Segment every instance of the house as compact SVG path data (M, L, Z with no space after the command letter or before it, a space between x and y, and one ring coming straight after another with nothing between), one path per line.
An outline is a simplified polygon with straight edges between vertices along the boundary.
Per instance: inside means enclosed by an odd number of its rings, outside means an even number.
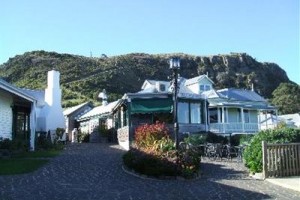
M266 113L261 112L259 115L259 123L260 121L259 129L262 130L270 129L274 129L278 126L277 125L283 122L282 119L278 118L280 117L275 115L274 114L265 112Z
M168 81L145 80L140 91L136 93L126 93L113 109L113 117L114 125L117 130L119 144L125 149L129 149L134 137L134 131L137 126L148 123L153 123L157 121L165 122L168 126L173 136L173 104L172 86ZM207 131L208 127L207 120L207 105L206 101L202 95L194 93L185 85L186 79L180 78L179 82L180 88L178 94L178 111L179 137L183 137L183 133L197 133Z
M209 118L208 116L209 124L209 131L214 133L223 135L240 134L252 134L258 132L260 129L259 125L260 125L259 119L258 117L260 112L277 112L275 107L270 105L265 99L252 90L237 89L233 88L228 88L217 90L213 89L213 81L206 75L203 75L190 79L186 81L186 85L189 89L195 93L203 95L207 99L209 106Z
M298 113L293 113L295 114L290 114L280 115L276 116L271 114L261 114L260 118L262 119L261 124L261 130L269 129L273 129L277 127L277 125L281 123L286 125L287 127L294 128L300 128L300 114Z
M102 124L107 129L109 129L113 127L112 118L112 109L118 102L119 101L115 101L110 103L107 102L107 96L105 90L101 93L98 95L101 96L102 100L102 105L93 108L81 116L76 120L79 125L81 133L90 135L90 142L98 142L99 140L99 133L100 129L99 128Z
M93 107L92 103L90 102L85 102L85 103L65 109L63 112L65 118L66 132L67 133L69 137L68 138L69 142L71 139L71 137L70 137L74 128L79 128L79 124L77 121L80 117L90 111Z
M57 128L65 128L63 112L61 104L61 91L59 83L59 72L53 70L48 72L47 87L44 91L24 89L12 85L1 79L0 80L0 139L22 139L29 142L30 150L35 150L35 137L36 131L40 131L45 132L49 131L53 137Z
M289 114L281 115L277 116L281 119L290 127L300 128L300 115L299 113L295 113L293 114Z
M249 90L229 88L215 90L213 86L214 82L206 75L201 75L190 79L180 78L179 81L178 104L178 110L179 138L185 133L199 133L209 131L220 135L227 136L234 134L252 134L257 133L260 129L260 122L259 113L277 113L276 107L272 106L262 97L253 90ZM173 103L172 86L168 81L145 80L140 91L136 93L126 93L113 110L114 125L118 132L118 136L119 144L128 150L134 137L134 131L137 126L148 123L154 123L156 120L166 122L170 127L172 133L173 113Z

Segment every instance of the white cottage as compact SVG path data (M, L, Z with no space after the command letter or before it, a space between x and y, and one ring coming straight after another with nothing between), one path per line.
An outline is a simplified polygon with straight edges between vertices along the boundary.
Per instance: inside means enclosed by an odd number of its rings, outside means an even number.
M10 139L20 138L29 142L31 151L35 149L35 135L36 131L42 131L44 132L49 131L54 134L57 127L58 128L65 128L64 118L61 103L61 90L59 84L59 80L60 72L52 70L48 72L48 79L46 91L23 89L12 85L1 79L0 80L0 138L3 139L7 138Z

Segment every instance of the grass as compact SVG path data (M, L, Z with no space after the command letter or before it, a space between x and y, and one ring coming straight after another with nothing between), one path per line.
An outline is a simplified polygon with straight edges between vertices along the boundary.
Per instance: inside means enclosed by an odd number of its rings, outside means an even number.
M1 159L0 160L0 175L11 175L29 173L34 171L38 169L50 161L48 159L56 156L60 154L61 150L52 149L50 150L43 150L32 152L22 152L12 156L11 158Z
M11 158L9 159L0 159L0 175L10 175L27 173L32 172L36 170L45 164L48 163L49 160L43 159L25 159L15 158Z
M42 150L38 151L30 152L25 152L12 156L15 158L51 158L56 156L60 154L61 151L59 150Z

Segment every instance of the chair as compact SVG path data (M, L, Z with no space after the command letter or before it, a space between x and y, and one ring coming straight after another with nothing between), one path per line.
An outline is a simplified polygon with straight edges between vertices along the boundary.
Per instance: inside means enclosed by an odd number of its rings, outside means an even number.
M59 143L60 142L64 144L66 144L66 133L64 132L62 136L58 138L57 142Z

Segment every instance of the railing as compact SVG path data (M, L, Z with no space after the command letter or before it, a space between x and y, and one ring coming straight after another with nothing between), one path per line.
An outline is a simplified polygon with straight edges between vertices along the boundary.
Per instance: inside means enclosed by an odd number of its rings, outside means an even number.
M300 143L278 144L268 144L264 141L262 142L263 160L263 178L274 177L296 176L300 175Z
M245 132L253 132L253 133L258 131L258 124L256 123L212 123L209 125L209 129L211 132L218 133L224 133Z

